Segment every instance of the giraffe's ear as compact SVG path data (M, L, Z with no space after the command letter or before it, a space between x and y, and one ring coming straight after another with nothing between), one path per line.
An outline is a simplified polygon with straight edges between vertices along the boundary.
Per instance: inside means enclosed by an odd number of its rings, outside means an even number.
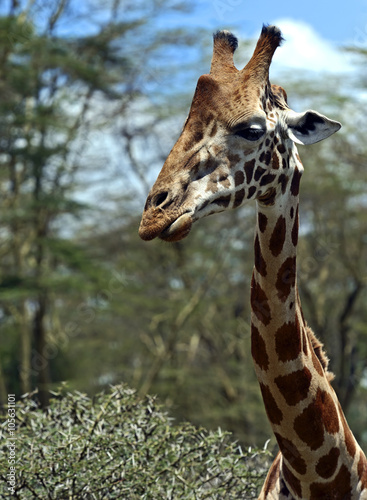
M328 118L313 110L309 110L302 113L297 113L290 110L287 113L286 121L288 126L288 134L291 139L298 144L307 145L315 143L327 138L341 128L341 124Z

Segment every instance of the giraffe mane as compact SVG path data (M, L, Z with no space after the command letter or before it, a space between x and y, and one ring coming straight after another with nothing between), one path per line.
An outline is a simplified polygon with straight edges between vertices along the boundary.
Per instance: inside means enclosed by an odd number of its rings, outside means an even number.
M311 342L311 345L317 357L320 362L325 374L328 381L331 382L335 377L334 373L328 370L329 360L324 350L324 347L320 340L318 339L312 329L306 324L306 332L308 337Z

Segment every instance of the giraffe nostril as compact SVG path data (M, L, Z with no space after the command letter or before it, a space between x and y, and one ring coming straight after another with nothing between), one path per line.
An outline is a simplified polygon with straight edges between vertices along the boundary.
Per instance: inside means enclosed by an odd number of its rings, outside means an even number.
M163 191L165 192L162 192L157 195L152 202L152 203L154 207L158 207L163 204L166 200L168 196L168 192L167 191Z

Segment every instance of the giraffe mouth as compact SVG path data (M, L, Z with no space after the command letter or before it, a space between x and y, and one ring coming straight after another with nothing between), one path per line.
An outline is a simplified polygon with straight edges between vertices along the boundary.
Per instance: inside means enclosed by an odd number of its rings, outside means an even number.
M181 240L186 237L189 233L191 229L193 222L192 218L189 213L184 213L179 217L172 223L161 232L158 236L161 239L168 242L175 242Z
M184 213L172 220L167 221L166 217L163 217L157 224L154 215L148 212L145 217L143 216L139 229L139 235L145 242L156 238L157 237L168 242L176 242L186 237L189 233L192 225L194 221L191 215L187 212Z

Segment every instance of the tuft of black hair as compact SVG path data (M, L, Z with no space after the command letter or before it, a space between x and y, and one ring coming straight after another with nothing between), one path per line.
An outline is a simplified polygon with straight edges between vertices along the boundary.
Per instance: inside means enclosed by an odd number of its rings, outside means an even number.
M281 31L278 27L273 25L263 24L261 35L269 35L276 39L277 40L279 45L284 41Z
M233 52L237 49L238 45L238 41L237 37L230 32L225 30L220 31L220 30L213 34L213 40L220 39L226 40L228 44L233 51Z

